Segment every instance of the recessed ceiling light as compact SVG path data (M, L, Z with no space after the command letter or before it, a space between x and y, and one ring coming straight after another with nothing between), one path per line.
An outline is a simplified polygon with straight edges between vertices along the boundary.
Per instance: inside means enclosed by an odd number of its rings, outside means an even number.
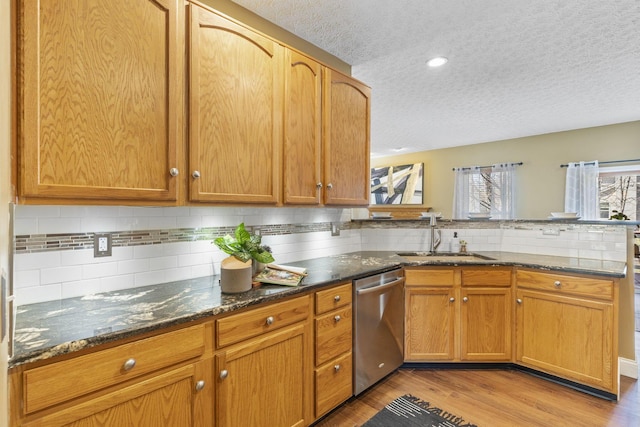
M445 57L435 57L426 62L429 67L439 67L447 63L448 59Z
M406 148L404 147L395 147L397 148L392 148L392 151L399 152L406 150Z

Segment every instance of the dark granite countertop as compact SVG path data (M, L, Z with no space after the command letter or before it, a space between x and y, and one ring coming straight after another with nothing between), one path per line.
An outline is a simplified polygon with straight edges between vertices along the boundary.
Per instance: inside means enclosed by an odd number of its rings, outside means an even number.
M501 252L481 252L493 260L409 262L394 252L376 251L362 251L307 260L287 264L306 268L308 275L298 287L263 285L241 294L223 294L217 285L218 277L214 276L53 301L21 306L17 308L13 357L9 361L10 367L41 360L152 331L232 311L341 282L385 271L403 265L507 265L538 268L565 272L596 275L617 278L626 277L626 263L620 262Z

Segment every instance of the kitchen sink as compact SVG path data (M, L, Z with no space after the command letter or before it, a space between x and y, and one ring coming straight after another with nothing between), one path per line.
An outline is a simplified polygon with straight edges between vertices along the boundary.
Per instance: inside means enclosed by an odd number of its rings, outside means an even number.
M402 252L396 254L399 256L413 262L427 261L442 262L471 261L481 261L492 260L496 259L487 256L473 253L462 253L440 252L433 253L427 252Z

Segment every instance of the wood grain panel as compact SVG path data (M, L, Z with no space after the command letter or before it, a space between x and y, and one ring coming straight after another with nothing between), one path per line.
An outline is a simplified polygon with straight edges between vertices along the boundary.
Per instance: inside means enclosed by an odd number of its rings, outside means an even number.
M54 413L24 424L25 427L53 427L64 426L75 427L130 426L150 427L161 426L188 426L203 425L201 420L196 421L193 416L194 409L192 404L195 384L197 380L194 373L194 366L180 368L111 393Z
M516 273L516 281L518 288L525 288L557 292L579 296L591 297L608 300L612 300L614 293L614 285L613 280L607 280L596 277L584 277L564 275L560 274L518 269Z
M323 99L323 147L325 151L324 175L325 187L325 203L333 205L369 205L369 172L370 114L370 89L362 83L329 69L325 69L325 81Z
M460 327L461 353L460 360L481 361L510 361L512 352L512 311L511 290L500 288L473 288L461 290L461 323Z
M353 395L353 391L352 378L353 378L352 353L350 352L316 370L315 386L316 398L316 402L315 413L316 417L320 417Z
M242 341L255 336L293 324L308 318L310 311L310 296L301 297L281 302L269 304L263 307L258 307L241 313L235 314L216 320L216 331L217 346L221 347ZM267 318L272 318L272 323L267 322Z
M191 180L190 194L191 200L239 203L275 203L279 200L282 136L283 48L275 42L203 8L192 5L189 45L190 71L189 160L191 172L198 170L201 178Z
M285 76L285 114L283 162L283 175L284 204L310 204L315 205L320 203L321 188L317 188L317 184L322 184L321 169L321 139L322 119L321 98L322 68L320 64L294 51L286 50L287 58Z
M181 110L182 55L178 55L179 24L178 1L120 0L106 2L74 0L62 2L27 0L24 6L24 48L20 63L24 77L23 98L19 103L24 117L20 125L21 195L78 199L95 198L177 200L176 181L169 173L169 169L177 166L177 148L182 133L178 126L178 115Z
M341 354L351 350L353 342L352 337L352 309L350 305L348 307L334 311L325 315L316 318L315 323L316 345L315 344L316 365L320 365Z
M405 361L416 361L451 360L455 357L455 336L456 316L455 303L449 300L456 297L453 288L406 288L405 293Z
M486 267L476 267L470 268L466 267L461 270L461 285L466 287L473 286L494 286L507 287L511 286L512 268Z
M157 370L180 362L199 357L204 351L205 341L203 325L198 325L119 346L113 348L25 371L23 375L24 392L24 413L29 414L56 404ZM135 366L129 370L124 370L123 365L130 357L136 360Z
M407 286L445 286L449 287L454 285L455 283L456 270L452 269L426 268L405 268L405 282Z
M532 291L520 290L517 294L522 303L517 306L517 361L529 366L589 385L617 393L612 373L617 360L612 360L615 329L613 304L599 301Z
M351 304L353 296L351 282L325 290L317 291L315 295L316 314L322 314L335 309Z
M218 427L252 426L256 427L289 426L305 426L305 402L308 397L305 372L309 372L310 366L306 364L305 353L305 325L295 325L264 336L250 340L232 347L216 356L218 372L225 370L229 373L225 378L218 380L216 414Z

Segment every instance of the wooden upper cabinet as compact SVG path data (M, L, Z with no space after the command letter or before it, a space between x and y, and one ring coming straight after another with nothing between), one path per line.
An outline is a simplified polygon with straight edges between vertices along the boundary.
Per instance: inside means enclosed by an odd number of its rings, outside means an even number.
M183 2L179 0L125 0L89 1L23 0L18 8L18 167L18 195L22 203L30 198L75 201L100 200L177 201L177 183L170 170L177 167L177 148L181 142L182 129L178 126L181 109L183 80L181 39Z
M349 205L356 206L369 204L369 171L370 119L370 88L360 82L333 70L325 68L325 82L323 92L323 131L324 167L324 203L328 205Z
M190 200L204 202L275 204L280 200L281 152L282 145L283 47L269 39L204 8L192 4L189 8L190 23L189 38L189 158Z
M285 68L285 97L283 174L284 204L293 204L316 205L320 203L322 191L321 158L322 105L321 101L322 75L322 66L315 61L293 51L287 49Z

